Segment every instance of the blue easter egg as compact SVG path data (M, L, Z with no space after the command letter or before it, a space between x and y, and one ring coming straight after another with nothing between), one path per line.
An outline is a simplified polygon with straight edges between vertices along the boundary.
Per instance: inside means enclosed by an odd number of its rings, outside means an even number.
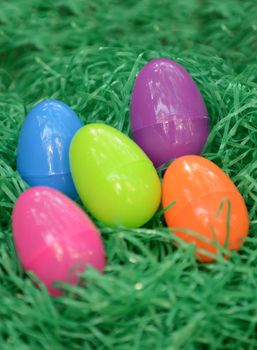
M17 169L24 181L31 186L46 186L54 188L66 194L72 198L77 198L77 193L71 175L69 160L69 151L70 143L74 135L83 125L74 111L64 103L56 100L44 100L35 106L28 114L24 122L19 136L17 156Z

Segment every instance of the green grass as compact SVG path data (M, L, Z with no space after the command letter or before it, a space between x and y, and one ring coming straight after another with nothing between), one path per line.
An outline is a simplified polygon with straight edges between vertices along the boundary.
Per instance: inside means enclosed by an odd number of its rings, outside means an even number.
M257 8L255 0L136 0L72 0L1 0L0 11L0 350L7 350L83 350L96 349L139 350L222 349L230 350L257 349L257 219ZM14 248L10 223L12 208L17 198L26 186L17 173L15 165L18 134L27 111L38 101L45 98L59 99L72 106L84 122L103 121L129 134L129 106L131 90L136 74L147 61L157 57L166 57L178 60L191 74L201 90L209 112L212 127L204 155L214 161L230 175L244 197L249 210L251 224L250 233L240 253L232 255L231 259L205 265L195 262L193 247L184 246L178 248L173 244L175 239L167 230L160 211L144 228L133 230L115 230L96 223L101 228L108 259L108 265L104 277L89 268L82 278L88 283L83 287L62 286L66 292L63 297L52 299L43 288L35 288L32 280L36 278L23 273Z

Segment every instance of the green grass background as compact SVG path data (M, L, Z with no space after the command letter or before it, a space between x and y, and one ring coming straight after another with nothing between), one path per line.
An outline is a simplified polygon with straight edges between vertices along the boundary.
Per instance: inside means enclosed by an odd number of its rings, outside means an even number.
M82 350L97 349L138 350L221 349L232 350L257 349L257 181L257 0L72 0L0 0L0 350L33 350ZM23 273L14 248L10 224L12 208L17 198L26 186L17 173L15 164L18 134L27 111L38 101L45 98L59 99L72 106L84 122L103 121L129 134L129 110L130 94L136 74L147 61L157 57L166 57L177 60L190 72L203 94L210 116L212 127L204 155L214 161L230 175L244 197L248 207L251 223L250 234L239 254L233 254L230 260L205 265L195 262L193 247L175 248L172 235L166 229L160 212L143 228L135 230L114 230L95 222L101 228L108 259L106 274L102 277L90 269L81 277L88 283L83 287L61 286L66 291L63 297L52 299L43 288L35 288L31 280L36 278Z

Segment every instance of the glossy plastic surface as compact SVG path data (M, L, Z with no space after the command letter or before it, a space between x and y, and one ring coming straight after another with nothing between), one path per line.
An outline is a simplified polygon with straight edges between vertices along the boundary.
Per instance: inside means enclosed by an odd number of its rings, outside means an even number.
M89 124L78 131L72 141L70 149L70 155L71 169L74 182L80 197L84 204L92 214L99 220L110 226L138 227L143 225L153 216L159 205L161 196L161 187L159 178L155 169L152 163L141 149L130 139L119 131L109 126L102 124Z
M78 283L79 273L84 271L86 265L90 265L102 272L105 266L105 257L104 248L98 231L92 222L84 212L71 200L60 192L47 187L33 187L22 194L18 199L13 210L12 221L12 225L15 244L21 263L25 270L33 272L46 286L50 294L56 296L61 293L51 285L56 281L62 281L74 284Z
M186 154L200 154L207 140L209 129L209 120L206 108L201 95L196 85L191 77L183 67L174 61L168 59L160 58L152 61L145 65L136 78L132 93L130 110L132 135L137 144L143 149L157 167L170 160Z
M200 156L184 156L174 161L168 168L164 176L162 187L162 203L164 208L175 201L175 205L165 212L165 218L168 226L174 228L174 233L184 240L190 243L194 243L198 248L213 254L217 252L214 240L221 246L227 245L228 249L238 250L243 242L243 238L247 236L249 226L247 209L243 198L229 177L217 166L212 162ZM198 250L198 258L203 261L210 261L213 259ZM196 237L189 233L181 230L182 228L196 232L200 235Z
M68 156L70 143L72 138L78 129L83 125L73 110L62 102L54 100L45 100L34 107L28 114L23 124L20 134L18 146L17 165L17 169L23 179L31 186L47 186L52 187L61 191L73 198L77 197L77 193L74 186L70 171L69 160Z

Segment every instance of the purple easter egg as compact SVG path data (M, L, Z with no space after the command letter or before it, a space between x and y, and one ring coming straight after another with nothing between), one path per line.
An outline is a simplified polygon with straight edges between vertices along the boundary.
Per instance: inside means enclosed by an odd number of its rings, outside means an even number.
M132 135L135 141L144 151L152 161L157 168L166 162L181 156L191 154L200 154L207 140L209 129L209 119L205 104L198 88L188 72L180 65L176 62L165 58L161 58L151 61L145 65L136 78L132 93L130 109Z

